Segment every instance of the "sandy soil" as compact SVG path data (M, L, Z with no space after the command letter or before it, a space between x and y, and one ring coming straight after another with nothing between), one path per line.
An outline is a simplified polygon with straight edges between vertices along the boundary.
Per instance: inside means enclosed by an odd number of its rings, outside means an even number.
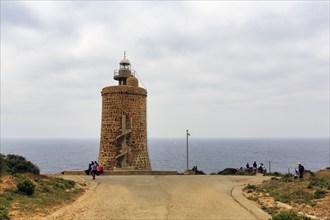
M16 183L14 179L10 176L4 176L1 178L0 187L0 193L3 193L4 191L4 189L15 189L16 187Z
M256 217L234 200L230 193L233 187L247 183L255 183L260 182L266 177L234 176L103 176L99 177L93 182L89 176L63 176L66 178L73 178L80 181L85 180L89 189L84 195L71 205L63 208L49 216L45 219L256 219Z
M251 197L255 198L259 197L257 201L250 201L255 203L256 205L263 206L267 208L272 208L274 207L281 211L292 209L299 213L300 214L305 215L319 219L330 219L330 210L329 206L330 202L330 194L326 195L326 197L321 199L315 200L316 204L315 206L311 206L306 204L299 204L293 203L287 204L279 202L276 202L274 198L269 196L270 195L259 194L257 197L255 194L244 192L245 197Z

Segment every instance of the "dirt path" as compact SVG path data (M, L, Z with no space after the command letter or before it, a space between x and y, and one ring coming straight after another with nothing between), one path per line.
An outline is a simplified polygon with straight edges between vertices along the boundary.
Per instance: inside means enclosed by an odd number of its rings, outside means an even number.
M88 181L90 190L73 204L58 211L47 217L46 219L257 219L256 217L234 200L231 194L233 187L246 183L253 183L262 181L265 177L231 176L107 176L97 177L96 181L91 181L89 176L78 177L83 178Z

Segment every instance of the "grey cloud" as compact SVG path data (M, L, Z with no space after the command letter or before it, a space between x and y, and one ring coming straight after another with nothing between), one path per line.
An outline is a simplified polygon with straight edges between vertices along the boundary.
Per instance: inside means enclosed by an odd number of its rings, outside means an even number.
M113 80L113 70L117 69L124 50L148 91L149 136L179 136L188 127L198 136L324 136L328 134L327 122L328 118L329 90L328 76L329 70L329 40L328 3L284 2L244 2L240 3L218 2L113 2L46 2L42 4L26 3L17 3L18 9L10 8L12 15L2 15L1 24L7 24L2 27L1 87L3 136L52 136L55 132L57 136L99 136L101 101L100 91L103 87L116 84ZM22 119L23 112L29 113L31 119ZM17 125L23 129L14 130ZM27 17L27 23L21 20Z
M37 28L41 26L41 25L40 21L35 18L32 12L28 10L28 9L25 5L20 3L16 1L4 1L0 4L2 5L1 10L1 23L4 25L10 25L25 26L31 28Z

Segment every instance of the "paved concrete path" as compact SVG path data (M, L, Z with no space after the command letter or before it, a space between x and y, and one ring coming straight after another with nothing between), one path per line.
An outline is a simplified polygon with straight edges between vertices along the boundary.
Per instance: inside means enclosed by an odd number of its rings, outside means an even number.
M90 183L90 190L73 204L58 211L49 216L48 219L260 219L260 216L254 214L245 205L240 203L240 198L233 197L233 189L243 184L260 182L266 177L258 176L183 176L180 175L176 176L106 176L96 177L96 180L92 181L90 176L74 176L65 178L82 178Z

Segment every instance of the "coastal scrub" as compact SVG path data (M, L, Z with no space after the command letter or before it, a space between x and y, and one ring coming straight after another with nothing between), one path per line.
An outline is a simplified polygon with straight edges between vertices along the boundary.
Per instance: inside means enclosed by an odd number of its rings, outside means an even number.
M37 216L43 217L49 214L59 206L72 202L83 192L83 189L76 187L76 182L69 180L65 180L61 178L47 176L38 174L39 172L35 165L21 156L10 156L10 164L8 167L5 159L8 158L1 155L2 160L8 168L4 171L2 170L0 178L0 220L23 218L28 219ZM16 161L20 164L16 164L12 161ZM30 167L28 168L24 167L25 165ZM26 170L32 171L28 173Z
M311 172L303 179L294 179L292 175L288 174L281 177L273 177L268 181L266 181L259 185L248 185L244 188L244 192L247 198L257 202L263 209L273 216L274 216L283 211L290 209L297 212L324 218L330 218L330 212L328 205L330 202L330 168L313 173ZM283 216L288 215L292 215L291 211L290 213L284 213Z

